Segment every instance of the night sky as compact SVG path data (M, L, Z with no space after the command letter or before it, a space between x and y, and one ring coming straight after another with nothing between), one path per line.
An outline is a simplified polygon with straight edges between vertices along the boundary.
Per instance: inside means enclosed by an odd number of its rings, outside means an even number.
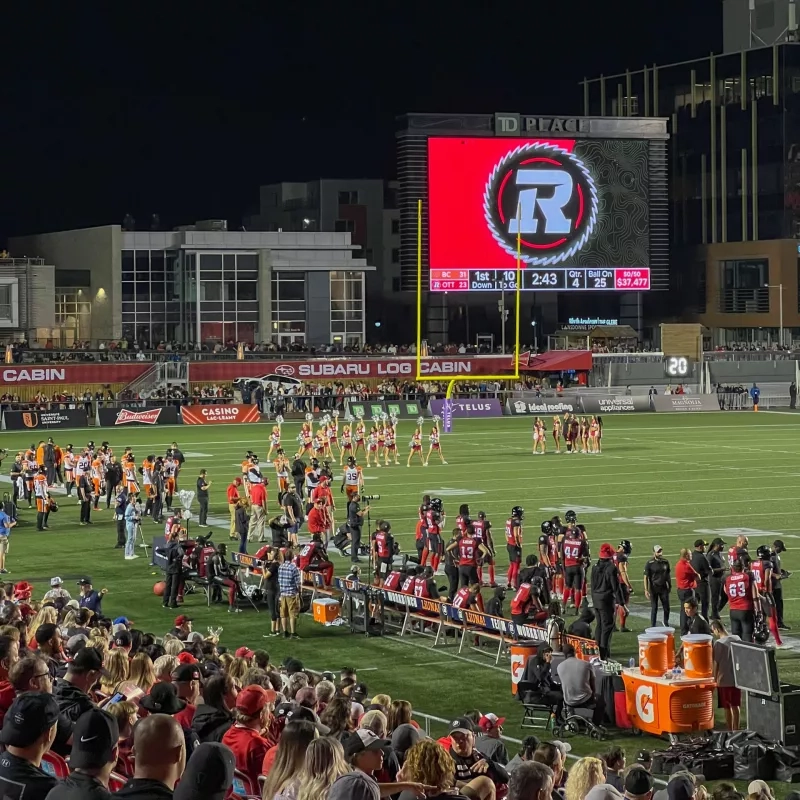
M405 112L493 112L499 110L538 114L581 113L580 78L704 56L721 48L721 0L644 0L491 2L487 0L316 4L311 2L281 4L297 11L277 12L282 5L260 1L195 4L166 1L114 4L115 13L100 9L102 4L67 4L70 13L52 14L56 4L32 3L6 17L0 83L0 140L1 144L0 243L8 236L120 222L129 211L143 228L155 211L166 228L204 218L227 218L234 229L243 215L257 210L259 184L326 177L394 177L394 117Z

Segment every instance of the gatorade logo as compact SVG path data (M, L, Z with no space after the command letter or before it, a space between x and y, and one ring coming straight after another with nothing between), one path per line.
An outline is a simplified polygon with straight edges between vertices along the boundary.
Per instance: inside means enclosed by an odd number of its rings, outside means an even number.
M655 719L655 713L653 695L653 687L644 685L637 689L635 697L636 712L643 723L652 724Z
M525 660L523 654L512 654L511 659L511 665L512 681L515 685L519 683L524 672Z

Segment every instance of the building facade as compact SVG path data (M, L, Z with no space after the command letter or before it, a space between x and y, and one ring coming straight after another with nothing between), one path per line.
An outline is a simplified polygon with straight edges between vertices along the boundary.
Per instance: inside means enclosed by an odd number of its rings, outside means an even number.
M307 182L285 182L260 187L259 213L245 218L245 229L257 231L330 231L349 234L353 245L359 248L354 254L376 268L366 275L367 331L373 332L378 328L394 328L403 321L404 315L396 311L391 294L400 288L399 213L396 199L397 183L374 179L319 179Z
M751 20L765 38L773 33L782 40L770 46L757 46L763 39L751 27L747 0L726 5L725 41L727 46L747 44L750 48L672 65L646 67L618 75L597 77L583 81L583 114L602 116L666 117L669 121L671 234L673 246L672 286L665 315L688 317L709 327L713 344L745 342L770 343L800 341L800 302L798 262L800 239L800 45L787 41L786 24L773 23L764 3L757 3ZM787 3L769 3L777 14Z
M0 342L7 343L24 340L33 341L49 335L56 323L57 313L54 289L54 267L46 263L43 258L19 257L2 257L0 261Z
M357 250L347 233L226 231L224 223L214 222L172 231L124 231L117 225L23 237L10 242L14 252L33 253L54 264L54 308L58 314L52 340L66 347L74 340L104 341L124 338L155 347L161 341L198 342L209 345L231 342L322 345L362 343L365 339L365 274L371 270L365 259L352 257Z

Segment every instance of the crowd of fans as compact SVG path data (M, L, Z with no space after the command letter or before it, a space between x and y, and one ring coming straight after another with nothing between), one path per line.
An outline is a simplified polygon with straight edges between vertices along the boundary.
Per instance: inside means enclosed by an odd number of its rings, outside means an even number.
M88 578L81 579L79 596L73 599L57 576L39 603L32 601L33 585L7 583L0 592L0 796L23 800L95 798L178 798L182 800L221 800L226 797L258 797L264 800L377 800L381 797L440 800L652 800L745 800L732 783L719 783L711 796L690 772L674 772L666 789L656 792L649 753L642 751L631 766L620 747L567 764L571 745L527 736L512 756L503 740L504 717L472 709L451 721L441 739L433 740L421 731L410 702L370 691L353 669L315 673L291 656L274 665L268 652L241 646L233 652L221 646L213 630L203 636L182 613L162 636L141 631L125 616L110 620L102 615L103 591L96 591ZM748 800L774 800L770 789L762 780L750 783Z

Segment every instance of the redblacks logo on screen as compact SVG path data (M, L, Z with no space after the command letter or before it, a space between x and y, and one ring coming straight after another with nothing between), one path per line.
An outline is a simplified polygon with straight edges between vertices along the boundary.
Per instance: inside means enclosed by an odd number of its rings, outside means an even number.
M156 425L163 409L157 408L139 412L135 412L124 409L120 410L116 416L115 425L121 425L129 423L138 423Z
M597 190L587 167L574 153L554 143L536 141L514 147L495 164L486 182L484 193L484 217L495 242L510 255L516 257L519 248L520 260L531 265L547 266L559 263L571 257L586 244L596 225L598 203Z

